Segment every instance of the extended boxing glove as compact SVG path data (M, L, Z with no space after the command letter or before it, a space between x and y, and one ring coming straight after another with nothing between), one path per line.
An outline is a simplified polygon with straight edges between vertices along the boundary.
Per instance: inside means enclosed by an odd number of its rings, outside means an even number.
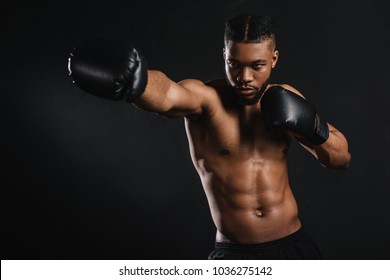
M264 123L267 129L275 131L283 127L295 135L300 138L304 138L314 145L319 145L325 142L329 136L328 124L319 117L313 105L300 96L280 86L271 86L264 94L261 100L261 110Z
M83 42L73 49L70 54L68 66L69 74L72 78L74 83L82 89L87 92L97 96L113 100L125 100L129 102L133 102L144 92L147 82L147 65L145 60L138 50L130 43L122 41L118 41L103 39L92 39Z

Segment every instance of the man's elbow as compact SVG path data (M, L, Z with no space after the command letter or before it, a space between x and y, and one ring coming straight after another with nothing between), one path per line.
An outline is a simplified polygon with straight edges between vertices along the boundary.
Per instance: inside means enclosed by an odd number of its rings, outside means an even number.
M343 155L338 155L338 157L332 158L320 159L320 161L322 165L328 168L335 169L347 169L350 165L351 158L351 154L348 152L347 152Z
M334 169L347 169L350 165L351 157L350 153L347 153L347 154L343 159L338 162L336 163L338 164L333 164L335 165L331 167Z

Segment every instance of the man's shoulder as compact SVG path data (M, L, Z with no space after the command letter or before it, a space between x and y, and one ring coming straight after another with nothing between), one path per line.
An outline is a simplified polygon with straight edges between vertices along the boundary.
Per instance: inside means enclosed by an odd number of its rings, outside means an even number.
M200 80L194 79L187 79L179 82L178 84L190 91L196 93L203 95L209 96L209 97L213 96L217 97L223 95L228 89L228 84L226 79L215 79L204 82Z
M282 87L287 89L292 88L292 86L286 83L269 83L267 86L267 88L271 87L276 86Z
M267 88L274 86L279 86L292 92L302 97L303 97L302 93L299 91L294 87L288 84L284 83L282 84L269 84Z
M217 112L222 112L227 104L227 98L228 94L226 94L229 89L229 87L226 79L215 79L204 82L198 80L190 79L179 82L179 84L191 92L198 96L198 100L200 100L205 113L204 117L213 115Z

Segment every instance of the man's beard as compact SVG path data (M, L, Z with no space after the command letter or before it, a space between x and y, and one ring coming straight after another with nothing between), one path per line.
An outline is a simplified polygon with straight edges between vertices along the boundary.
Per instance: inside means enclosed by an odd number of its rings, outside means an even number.
M239 94L239 100L242 105L246 105L248 106L256 104L259 100L262 95L262 94L264 90L262 90L263 88L255 92L255 94L252 98L248 99L246 98L242 98Z
M235 91L236 95L238 98L239 103L242 105L250 106L255 104L258 103L258 102L265 91L266 90L269 83L270 78L266 80L261 88L255 92L254 96L248 99L247 98L243 98L238 92L236 92L233 87L232 89Z

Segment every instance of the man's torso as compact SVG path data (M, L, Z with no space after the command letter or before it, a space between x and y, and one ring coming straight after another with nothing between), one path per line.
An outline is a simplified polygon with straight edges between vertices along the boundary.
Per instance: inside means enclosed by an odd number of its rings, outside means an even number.
M210 94L216 94L218 97L212 114L195 120L186 119L186 128L189 141L192 159L201 179L210 207L213 220L217 227L217 242L228 242L248 244L265 242L281 238L294 232L300 228L300 224L296 202L289 186L287 166L287 152L292 138L284 131L273 133L266 131L262 119L258 102L250 114L244 112L235 99L225 81L218 81L211 84L214 89Z

